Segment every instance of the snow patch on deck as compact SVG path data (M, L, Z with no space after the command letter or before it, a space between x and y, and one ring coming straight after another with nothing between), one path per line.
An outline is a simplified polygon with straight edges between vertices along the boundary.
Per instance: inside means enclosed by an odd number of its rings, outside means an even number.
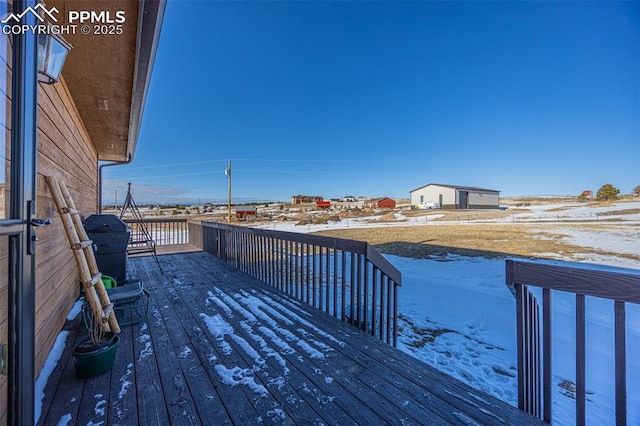
M217 343L217 354L211 354L209 361L215 363L214 367L223 384L230 386L246 385L255 393L261 396L267 396L269 387L275 387L280 391L287 386L291 373L289 362L305 363L309 359L322 361L333 348L322 341L327 339L340 344L339 340L316 327L302 317L309 315L293 302L283 303L259 291L226 292L218 287L213 287L207 294L205 302L206 309L212 312L198 314ZM316 389L309 391L314 393L321 404L332 402L335 397L321 393ZM236 365L234 351L239 351L242 358L251 360L248 369ZM269 417L271 421L282 420L281 407L274 407L270 412ZM326 384L331 385L335 380L323 372L321 368L315 368L323 377ZM240 317L235 330L229 319ZM267 362L270 358L276 362Z
M217 364L215 369L224 384L234 387L238 385L245 385L255 393L266 398L268 392L265 387L257 383L254 378L252 370L248 369L243 369L237 366L230 369L221 364Z

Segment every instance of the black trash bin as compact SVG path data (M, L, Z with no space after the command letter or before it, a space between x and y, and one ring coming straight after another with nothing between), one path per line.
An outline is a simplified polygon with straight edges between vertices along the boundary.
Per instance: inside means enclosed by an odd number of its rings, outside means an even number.
M130 231L126 224L115 215L109 214L95 214L86 218L84 225L89 238L93 243L93 247L97 264L101 273L112 277L116 280L119 286L125 284L126 278L127 247L130 237Z

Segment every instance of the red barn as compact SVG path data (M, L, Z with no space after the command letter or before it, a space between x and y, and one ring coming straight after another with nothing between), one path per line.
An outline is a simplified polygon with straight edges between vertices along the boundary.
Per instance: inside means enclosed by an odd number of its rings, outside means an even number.
M253 216L253 217L257 216L257 208L255 207L238 207L235 209L236 217L236 218L242 220L246 220L250 217Z
M387 208L392 209L396 207L396 201L388 197L379 198L368 200L364 202L364 208Z
M317 209L318 208L322 210L326 210L330 208L331 202L327 200L320 200L316 202Z

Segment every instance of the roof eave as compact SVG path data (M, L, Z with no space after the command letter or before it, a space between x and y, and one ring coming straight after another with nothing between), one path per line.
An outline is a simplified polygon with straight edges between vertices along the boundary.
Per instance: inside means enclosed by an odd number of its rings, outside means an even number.
M412 193L419 190L431 185L444 187L458 190L460 189L465 190L475 190L479 191L488 192L500 193L502 191L490 189L474 187L453 185L433 183L430 183L409 191L411 193Z
M132 159L137 145L147 93L149 88L163 20L166 7L166 0L140 0L139 7L139 17L137 38L134 76L128 135L127 157Z

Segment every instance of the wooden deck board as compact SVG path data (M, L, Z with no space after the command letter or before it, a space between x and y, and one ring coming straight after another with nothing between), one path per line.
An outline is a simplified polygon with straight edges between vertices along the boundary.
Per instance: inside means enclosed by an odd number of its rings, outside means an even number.
M55 424L66 415L76 424L234 424L274 423L279 424L435 424L452 423L505 424L538 424L537 420L511 406L472 388L326 314L294 300L219 261L206 252L160 256L163 275L152 257L139 257L129 260L129 275L139 278L151 292L149 313L145 322L124 327L114 369L102 376L86 380L75 379L70 352L71 343L84 336L78 318L65 326L69 331L66 349L46 388L40 424Z
M283 384L284 393L291 392L290 398L303 399L296 389L302 389L305 381L304 378L313 374L313 367L311 363L306 363L298 365L288 365L288 370L295 369L289 376L289 381ZM353 422L353 418L348 415L346 411L340 412L334 409L329 411L322 405L316 408L317 412L307 410L306 406L298 406L299 409L307 412L306 420L311 420L315 418L319 419L323 416L331 415L336 421L341 420ZM279 357L282 362L286 362L280 354L274 352L265 358L265 363L271 367L271 371L264 371L262 383L264 386L268 385L271 378L277 378L280 374L277 370L280 364L274 359ZM254 341L261 347L266 346L268 337L263 334L254 332L246 327L238 327L237 334L243 339L248 342ZM217 314L214 306L196 305L197 300L192 298L187 298L190 302L190 309L200 311L209 314ZM206 300L209 294L200 287L197 294L199 300ZM230 323L234 319L227 313L223 311L217 313ZM305 419L297 419L301 422ZM327 383L320 382L320 385ZM297 413L298 418L301 413ZM282 403L285 401L278 401Z
M202 296L195 299L189 294L183 294L181 300L186 303L181 304L182 314L187 315L193 312L201 312L213 315L217 313L209 306L200 304L197 300L207 300L207 294L199 294ZM233 353L237 353L241 358L231 358L225 359L228 355L218 352L218 356L225 360L225 365L243 364L251 364L254 360L250 358L234 340L229 342L235 349ZM262 386L268 386L271 377L278 377L277 364L272 361L272 357L267 357L264 360L264 368L259 378ZM287 420L292 420L295 424L314 422L314 420L320 418L317 414L310 410L305 406L299 406L294 418ZM283 389L289 386L288 382L280 392L272 395L278 404L283 404L287 402L281 395L293 389ZM235 333L246 342L251 341L257 335L249 336L241 326ZM176 289L166 289L172 298L177 298ZM226 321L231 322L233 318L225 317L224 313L220 313ZM272 405L267 405L267 409L263 414L268 414L271 409ZM245 395L251 404L252 395ZM194 329L195 327L190 327L190 329ZM197 327L201 328L202 324Z

